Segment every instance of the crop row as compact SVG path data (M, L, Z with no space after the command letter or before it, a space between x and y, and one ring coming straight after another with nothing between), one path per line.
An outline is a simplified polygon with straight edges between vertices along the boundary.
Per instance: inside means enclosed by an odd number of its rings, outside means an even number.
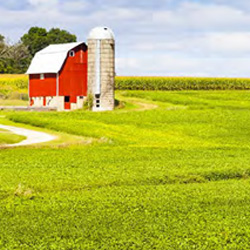
M177 90L246 90L250 89L250 79L242 78L219 78L197 77L116 77L115 84L117 90ZM27 76L19 75L15 77L6 75L6 76L0 77L0 95L7 95L14 91L19 91L23 92L27 91L28 87L28 80Z
M192 77L116 77L116 89L121 90L243 90L250 89L250 79L238 78L224 78Z

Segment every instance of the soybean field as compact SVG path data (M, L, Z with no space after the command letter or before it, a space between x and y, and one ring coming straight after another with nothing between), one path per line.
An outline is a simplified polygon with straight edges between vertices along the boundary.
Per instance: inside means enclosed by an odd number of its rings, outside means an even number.
M0 123L26 127L58 135L57 141L45 144L9 149L0 148L0 249L164 249L248 249L250 242L250 112L250 92L246 90L180 91L162 91L120 90L115 93L121 105L113 112L94 113L87 111L37 113L0 111Z

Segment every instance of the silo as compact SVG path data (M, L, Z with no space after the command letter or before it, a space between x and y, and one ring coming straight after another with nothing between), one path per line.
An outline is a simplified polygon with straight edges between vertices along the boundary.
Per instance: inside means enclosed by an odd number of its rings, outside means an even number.
M88 40L88 94L93 97L93 111L99 111L114 110L114 99L115 65L115 42L114 35L111 29L104 27L97 27L92 30L89 35Z

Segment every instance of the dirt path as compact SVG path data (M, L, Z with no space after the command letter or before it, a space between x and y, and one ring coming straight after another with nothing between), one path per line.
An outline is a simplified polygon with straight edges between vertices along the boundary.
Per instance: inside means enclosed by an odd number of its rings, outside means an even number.
M142 111L149 110L158 108L158 105L151 103L141 102L137 101L139 102L133 102L141 107L135 109L133 110L139 111L137 110Z
M1 147L12 147L23 146L40 143L51 141L55 139L56 139L56 137L46 133L22 128L12 126L2 125L0 123L0 129L4 129L9 131L15 134L21 135L26 137L26 139L18 143L13 144L9 144L1 145Z

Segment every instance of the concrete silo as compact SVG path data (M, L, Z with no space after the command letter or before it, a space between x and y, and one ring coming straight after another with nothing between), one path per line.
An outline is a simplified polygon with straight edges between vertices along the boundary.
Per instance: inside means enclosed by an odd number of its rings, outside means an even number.
M115 73L115 42L114 35L111 29L104 27L97 27L92 30L89 35L88 40L88 94L93 96L93 111L99 111L114 110L114 95Z

